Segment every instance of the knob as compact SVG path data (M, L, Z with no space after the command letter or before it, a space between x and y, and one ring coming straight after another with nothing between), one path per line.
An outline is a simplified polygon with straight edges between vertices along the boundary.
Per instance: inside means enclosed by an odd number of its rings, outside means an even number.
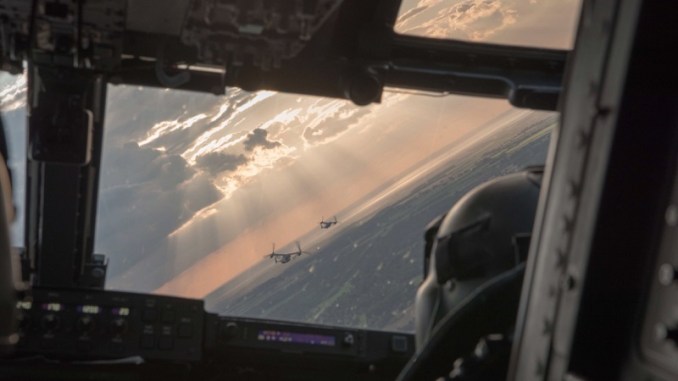
M225 324L222 322L219 327L219 336L222 341L227 341L232 339L236 337L237 336L238 326L235 322L229 322Z
M353 334L351 333L346 333L343 338L342 344L347 347L349 347L353 346L355 342L355 338Z
M111 323L111 333L115 335L120 335L124 333L126 331L127 327L127 323L125 319L119 318L118 319L114 319Z
M42 317L42 326L46 331L50 332L54 331L58 329L60 324L60 318L54 314L48 314Z
M82 334L86 334L90 333L94 330L95 322L94 324L94 319L90 316L81 316L76 323L76 331L82 335Z
M661 265L659 269L658 277L660 284L665 286L669 286L675 282L678 278L678 270L671 264L666 263Z

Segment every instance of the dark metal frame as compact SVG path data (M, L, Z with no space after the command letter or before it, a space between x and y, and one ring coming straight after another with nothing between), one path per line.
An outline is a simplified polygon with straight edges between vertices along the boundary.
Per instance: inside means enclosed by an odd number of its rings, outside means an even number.
M28 75L29 88L28 99L29 153L27 159L26 214L25 223L25 248L34 270L33 285L38 286L69 287L103 287L103 278L100 284L92 284L89 274L85 274L86 265L92 261L103 131L106 91L106 83L100 74L84 72L70 72L66 70L30 65ZM54 120L59 113L71 111L70 109L63 110L64 103L46 102L46 97L76 99L91 118L85 126L70 125L71 118L67 117L65 121ZM77 137L79 145L71 145L73 136Z
M620 1L585 1L575 53L572 60L561 110L562 119L548 173L547 191L540 207L538 229L531 251L518 320L517 339L514 349L509 380L563 380L670 379L666 374L647 364L638 348L648 286L656 276L653 267L677 164L678 130L674 127L677 119L678 78L672 65L664 60L666 50L678 36L676 32L662 29L676 20L667 3L638 0Z

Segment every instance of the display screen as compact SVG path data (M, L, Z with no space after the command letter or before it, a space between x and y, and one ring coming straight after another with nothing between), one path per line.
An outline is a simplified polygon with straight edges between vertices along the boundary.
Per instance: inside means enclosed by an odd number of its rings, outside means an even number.
M64 309L64 305L60 303L43 303L41 306L42 310L46 311L59 312L63 310Z
M336 345L336 337L329 335L323 335L303 333L290 332L270 330L262 330L258 332L257 340L262 341L287 343L302 344L322 346L328 346L332 347Z
M126 307L116 307L111 309L111 314L117 316L129 316L130 312L130 309Z
M95 305L78 305L75 310L79 312L79 313L95 315L100 313L101 312L101 308L99 306Z

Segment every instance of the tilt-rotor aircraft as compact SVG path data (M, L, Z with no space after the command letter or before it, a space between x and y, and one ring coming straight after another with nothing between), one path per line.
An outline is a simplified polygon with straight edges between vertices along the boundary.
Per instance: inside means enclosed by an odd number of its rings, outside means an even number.
M334 225L336 225L338 222L336 216L334 216L332 220L325 221L323 217L319 223L321 229L328 229Z
M207 0L0 0L0 68L11 75L26 75L25 138L8 152L25 152L25 175L0 173L0 380L463 380L678 380L678 242L675 238L678 227L678 72L671 57L678 39L678 9L672 0L592 0L556 2L575 7L578 22L572 47L535 47L511 40L510 26L520 27L521 15L546 2L486 1L343 0L263 1ZM96 230L97 213L116 208L96 205L102 192L144 188L148 180L133 188L120 179L107 188L98 186L113 164L103 161L105 120L109 84L131 89L152 88L226 96L236 91L297 94L280 100L282 110L290 110L301 95L315 96L313 103L338 98L373 111L406 97L402 114L387 115L382 137L359 147L384 145L423 97L483 100L480 114L490 114L491 106L556 113L557 121L551 131L534 227L515 255L515 269L473 289L470 296L450 310L444 299L435 315L441 320L427 336L414 337L415 326L427 321L413 300L422 278L443 297L453 297L460 263L491 266L482 250L461 259L458 254L487 241L466 239L501 226L481 215L443 237L434 232L453 229L442 219L430 226L416 222L424 204L404 211L396 201L373 216L409 224L362 224L375 229L363 235L353 228L343 236L358 257L314 255L315 267L296 266L317 282L305 287L268 287L261 290L285 292L252 308L263 313L255 318L236 315L240 304L225 312L206 311L205 300L151 292L113 291L106 276L120 273L122 253L95 254L95 242L123 225L140 226L133 218ZM515 151L546 135L532 134L506 150L483 155L471 150L461 152L455 165L476 158L479 164L439 178L449 189L435 194L434 181L426 182L402 198L470 190L466 181L485 165L494 177L503 173L490 160ZM406 169L408 155L427 150L448 153L472 141L437 148L411 134L407 146L385 161L371 159L369 177L346 177L357 187L399 165ZM383 253L364 243L365 237L403 236L410 231L417 235L403 248L410 256L394 256L401 248L384 245ZM465 102L454 115L415 119L418 133L424 133L436 119L460 126L471 110ZM129 159L144 168L163 152L186 143L166 144ZM395 284L387 266L404 266L411 258L419 272ZM371 290L400 294L396 308L379 309L388 296L362 300ZM451 38L430 21L440 14L447 28L469 33L470 40ZM214 154L211 158L244 160L267 147L260 144L256 150ZM326 142L338 137L309 127L303 143ZM411 319L414 309L421 313L399 329L383 329L379 319ZM11 221L24 221L23 242L9 241ZM345 144L330 152L348 162L361 156ZM248 288L255 271L245 271L227 287ZM395 174L363 192L371 195L400 180ZM347 125L360 124L360 112L337 112ZM172 156L184 172L195 160L181 152ZM308 294L328 289L327 298L308 307ZM122 109L108 116L122 119L134 100L119 99ZM17 120L9 103L3 103L4 124ZM562 17L561 7L540 19L551 25ZM429 35L396 33L397 22ZM226 267L204 266L223 275L238 262L229 258ZM303 307L306 318L293 322L284 317ZM195 288L211 279L195 277L182 285ZM496 320L510 321L511 329L498 333ZM200 131L176 127L185 140ZM22 219L13 218L13 209L23 200ZM169 268L185 259L173 257L160 264ZM537 29L529 37L560 37ZM497 130L485 130L493 140L505 136ZM183 182L208 172L184 173ZM249 302L266 299L262 293L248 295ZM281 282L295 282L295 277L281 272ZM347 294L354 301L346 306L337 301ZM242 121L233 110L229 127ZM178 240L155 246L168 251ZM368 260L381 254L387 258L372 265ZM451 210L447 200L434 215ZM134 261L143 274L145 256ZM8 140L20 130L7 128ZM131 140L125 135L110 146ZM340 314L343 320L320 320ZM425 108L430 114L446 106Z
M288 253L275 253L275 243L272 247L272 252L263 257L266 258L273 259L275 263L280 263L284 264L289 262L296 257L305 254L310 254L301 250L300 242L296 242L297 251Z

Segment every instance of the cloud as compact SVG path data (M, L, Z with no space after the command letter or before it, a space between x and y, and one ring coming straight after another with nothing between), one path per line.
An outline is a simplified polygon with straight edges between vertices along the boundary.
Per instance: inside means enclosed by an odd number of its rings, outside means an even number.
M164 256L166 260L182 253L166 251L161 253L156 250L165 244L167 236L201 210L215 203L221 198L221 194L204 175L198 175L193 180L168 189L156 183L146 183L107 189L100 194L99 209L102 218L98 218L97 231L97 251L111 257L111 276L116 276L152 254Z
M345 102L332 100L318 103L309 114L302 135L306 146L314 146L328 143L340 137L352 128L358 125L362 117L370 114L371 108L367 107L359 108Z
M348 130L348 125L345 124L335 123L330 124L332 125L313 128L314 127L309 127L304 130L303 135L306 142L311 145L315 145L325 143L333 140Z
M198 157L214 150L223 150L244 140L252 125L257 126L267 121L271 110L266 104L266 100L276 94L269 91L261 91L257 93L248 93L242 92L227 96L226 102L229 106L222 105L216 115L210 119L206 129L197 136L184 139L190 143L185 148L181 155L193 164ZM226 112L223 110L231 110ZM191 131L192 129L183 131Z
M190 179L195 173L181 156L170 154L146 147L139 147L134 141L117 147L112 147L105 149L104 154L101 179L101 185L102 189L123 185L138 185L149 182L156 183L160 186L172 188Z
M8 162L14 181L12 181L14 196L14 203L17 208L16 219L11 227L11 233L12 245L16 246L20 246L24 245L23 239L24 235L24 208L25 182L26 150L27 128L25 128L27 119L26 116L25 108L20 108L9 112L2 112L2 121L4 125L8 148L9 155Z
M508 26L516 23L517 17L517 12L508 6L503 1L497 0L467 0L452 7L440 11L438 21L442 21L430 26L431 30L435 30L439 34L448 34L456 32L460 32L473 41L482 41Z
M242 154L237 155L235 154L229 154L221 152L211 152L196 158L196 165L200 168L215 176L223 172L231 172L246 164L249 160Z
M268 131L260 128L257 128L247 135L247 136L243 143L246 151L251 151L258 147L265 149L271 149L280 146L281 144L280 142L267 140Z
M406 24L408 20L420 13L428 9L425 5L421 7L413 8L406 11L400 14L396 22L395 30L401 33L406 31Z
M207 118L207 114L201 113L182 120L165 120L154 125L148 133L148 136L143 140L137 143L142 146L154 141L161 137L178 130L183 130L192 127L196 123Z
M167 236L202 210L223 198L222 194L213 184L209 176L191 168L181 156L164 152L147 147L140 147L135 143L127 143L123 145L105 145L102 161L102 171L100 183L96 240L96 251L111 256L111 276L121 273L158 250L166 241ZM164 251L165 259L176 254Z
M10 76L6 74L0 74L0 110L4 113L19 109L25 107L26 101L27 86L26 85L26 75Z
M484 41L510 26L516 24L518 16L517 3L511 0L464 0L451 6L438 2L433 2L429 4L424 4L426 8L416 8L403 13L396 28L399 33L419 35L430 37L460 39L475 41Z
M439 4L443 1L441 0L419 0L416 5L417 8L424 7L431 7Z

